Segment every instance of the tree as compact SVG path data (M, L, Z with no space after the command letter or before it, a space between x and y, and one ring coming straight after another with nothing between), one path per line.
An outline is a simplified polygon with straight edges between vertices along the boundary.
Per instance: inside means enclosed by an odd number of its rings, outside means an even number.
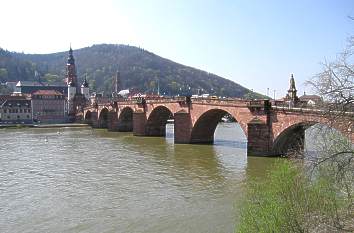
M318 127L315 141L316 145L314 149L316 153L309 152L295 156L291 163L286 162L275 167L263 184L250 185L246 203L241 213L241 221L237 231L242 232L354 232L354 148L351 140L353 132L354 112L354 66L353 62L354 46L354 38L352 38L346 50L338 56L338 59L333 62L324 62L322 71L307 83L312 86L314 90L324 101L322 106L323 116L327 118L330 127ZM330 126L344 126L347 130L346 136L341 134ZM297 158L304 158L305 162L301 160L299 164Z
M0 81L3 82L7 80L8 80L8 72L6 68L0 68Z
M331 62L325 61L323 64L323 71L319 73L308 83L318 95L322 97L324 101L321 107L325 109L324 115L329 121L331 126L342 125L347 131L346 135L341 135L336 131L327 127L321 127L316 136L321 140L317 140L315 149L317 154L306 154L311 162L312 169L317 172L322 171L328 178L333 180L333 185L337 191L345 198L345 208L339 209L336 217L333 222L337 229L354 231L354 147L351 140L353 138L354 128L353 124L354 120L354 47L354 37L350 37L347 48L341 53L340 53L335 61Z
M323 62L323 71L319 73L310 81L308 83L318 95L322 97L324 101L321 107L325 110L323 115L327 118L331 125L339 125L342 121L347 131L347 137L351 139L354 129L353 123L354 121L354 66L353 62L354 48L354 37L351 37L347 47L338 57L334 62ZM326 151L327 157L322 159L328 160L331 158L350 156L352 159L348 162L353 162L354 158L354 150L351 142L344 140L341 142L337 141L336 145L332 145L327 143L322 145L321 151ZM334 140L339 136L334 135L326 129L322 129L322 133L328 136L325 141Z
M5 85L1 85L0 83L0 95L7 95L11 93L12 91Z

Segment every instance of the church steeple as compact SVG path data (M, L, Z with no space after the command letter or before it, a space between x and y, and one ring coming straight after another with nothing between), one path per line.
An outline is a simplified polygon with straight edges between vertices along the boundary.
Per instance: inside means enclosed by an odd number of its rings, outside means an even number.
M77 91L77 94L79 91L79 86L77 80L76 68L75 64L75 60L73 55L73 51L70 44L69 55L67 61L67 71L66 73L67 85L72 87L76 87Z

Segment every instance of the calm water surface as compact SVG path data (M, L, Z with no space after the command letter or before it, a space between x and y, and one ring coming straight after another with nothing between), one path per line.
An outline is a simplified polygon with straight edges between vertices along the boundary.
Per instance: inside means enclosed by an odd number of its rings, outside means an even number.
M173 128L168 126L167 138L134 137L131 133L108 132L104 130L94 130L90 128L34 129L0 129L0 232L100 232L189 233L225 233L233 232L238 218L240 201L245 195L244 186L249 178L263 176L267 168L275 161L271 158L246 157L246 139L237 124L219 124L215 135L216 141L215 145L173 145Z

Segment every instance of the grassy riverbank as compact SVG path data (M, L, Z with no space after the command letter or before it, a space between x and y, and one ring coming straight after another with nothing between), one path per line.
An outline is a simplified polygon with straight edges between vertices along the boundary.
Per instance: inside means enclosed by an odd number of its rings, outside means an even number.
M303 164L295 161L279 159L276 164L271 170L263 182L253 181L248 186L248 190L247 199L242 207L240 223L236 231L240 233L251 232L354 232L354 204L352 195L353 193L353 171L349 171L345 176L338 177L338 169L335 169L327 164L320 167L313 173L309 175Z

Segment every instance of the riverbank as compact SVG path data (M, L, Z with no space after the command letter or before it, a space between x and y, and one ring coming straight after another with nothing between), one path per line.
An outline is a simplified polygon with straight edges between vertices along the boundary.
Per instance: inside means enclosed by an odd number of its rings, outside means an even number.
M72 127L86 127L90 126L88 124L78 123L62 123L60 124L6 124L0 125L0 128L24 128L28 127L37 128L55 128Z
M88 124L78 123L64 123L62 124L37 124L32 126L32 127L37 128L53 128L70 127L86 127L90 126Z

